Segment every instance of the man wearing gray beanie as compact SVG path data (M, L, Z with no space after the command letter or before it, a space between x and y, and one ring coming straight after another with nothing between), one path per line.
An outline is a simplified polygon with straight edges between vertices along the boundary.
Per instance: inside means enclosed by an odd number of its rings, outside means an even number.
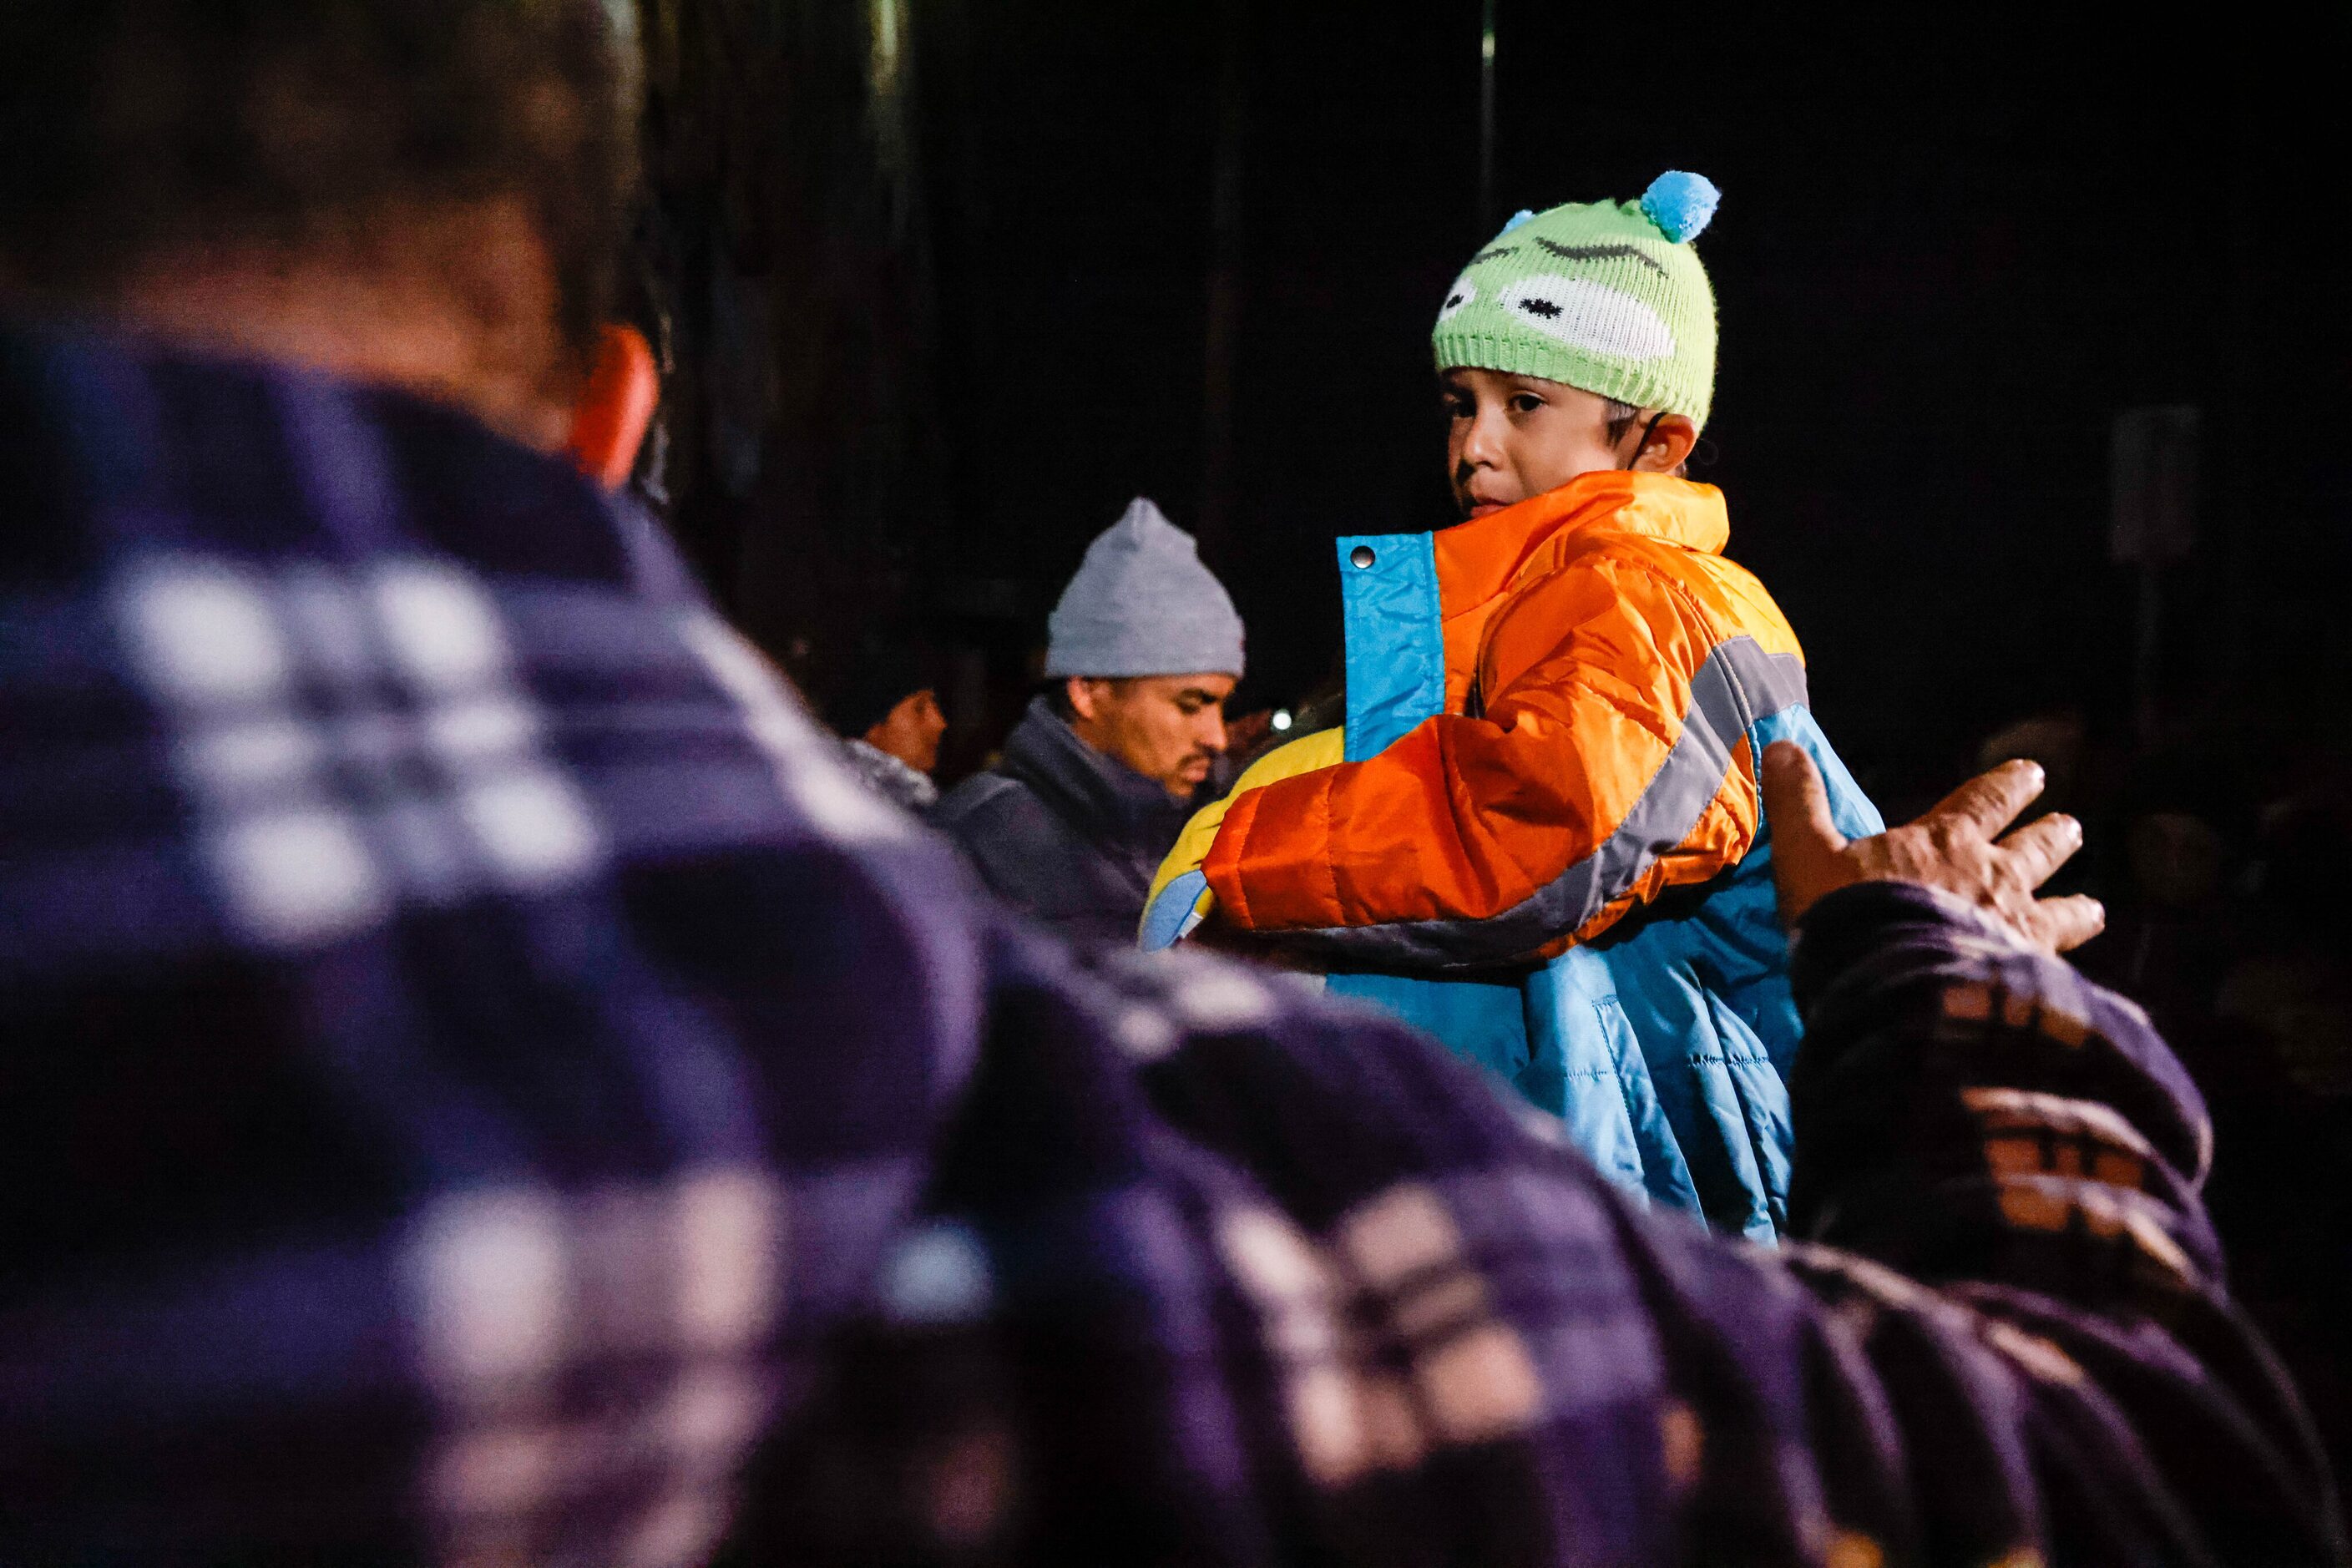
M1066 936L1131 944L1153 873L1181 830L1226 742L1222 708L1244 669L1244 626L1224 588L1200 560L1193 537L1172 526L1151 501L1138 498L1116 524L1094 540L1049 619L1048 690L1034 700L994 768L968 780L942 799L932 820L956 840L995 894Z

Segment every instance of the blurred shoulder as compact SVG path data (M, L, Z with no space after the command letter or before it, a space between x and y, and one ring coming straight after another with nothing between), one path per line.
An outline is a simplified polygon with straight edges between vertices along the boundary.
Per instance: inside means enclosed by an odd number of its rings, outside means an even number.
M944 827L1001 818L1037 805L1031 791L1021 782L992 769L971 776L944 794L931 816L934 825Z
M943 795L928 820L991 874L992 884L1011 877L1026 885L1041 857L1050 857L1056 865L1066 854L1072 832L1036 790L1021 779L991 770L967 779Z

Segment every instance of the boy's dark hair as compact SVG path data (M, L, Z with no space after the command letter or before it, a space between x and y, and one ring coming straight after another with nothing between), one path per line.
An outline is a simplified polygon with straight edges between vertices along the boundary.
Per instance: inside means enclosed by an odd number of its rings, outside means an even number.
M1605 429L1608 440L1612 447L1622 440L1633 428L1642 411L1639 406L1612 398L1604 398L1605 411ZM1686 462L1676 467L1672 472L1675 477L1687 477L1688 466Z
M399 216L446 203L513 195L532 205L554 260L565 338L584 347L603 318L632 161L618 60L602 0L6 0L0 4L0 285L64 309L102 302L141 266L197 246L285 248L356 238L396 247Z

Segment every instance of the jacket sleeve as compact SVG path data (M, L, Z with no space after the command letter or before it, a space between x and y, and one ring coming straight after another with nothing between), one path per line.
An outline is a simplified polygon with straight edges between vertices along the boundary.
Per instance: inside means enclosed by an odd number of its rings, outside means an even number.
M1672 585L1641 564L1611 559L1575 568L1537 588L1496 637L1526 638L1543 627L1541 645L1517 653L1480 716L1436 715L1371 758L1271 784L1234 802L1203 868L1225 920L1324 957L1423 969L1474 965L1520 957L1572 936L1590 937L1667 886L1702 881L1739 859L1754 838L1759 814L1736 683L1724 679L1711 626Z
M1212 903L1201 867L1234 801L1271 783L1338 764L1343 754L1345 731L1331 728L1311 733L1273 750L1245 769L1226 795L1194 814L1162 862L1148 892L1139 941L1145 951L1161 951L1191 932Z
M1968 1541L1977 1562L2031 1542L2042 1561L2343 1562L2342 1519L2298 1400L2227 1292L2222 1256L2200 1197L2211 1152L2210 1122L2189 1077L2137 1005L2086 981L2063 961L2024 949L1956 900L1903 883L1869 883L1832 895L1808 916L1795 945L1793 976L1808 1028L1791 1089L1798 1139L1790 1199L1793 1274L1853 1330L1853 1342L1908 1458L1907 1528ZM1996 1478L2005 1496L1968 1495Z

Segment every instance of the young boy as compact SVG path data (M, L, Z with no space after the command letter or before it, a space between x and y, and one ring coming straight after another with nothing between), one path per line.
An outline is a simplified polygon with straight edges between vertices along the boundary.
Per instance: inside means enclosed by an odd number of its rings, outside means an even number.
M1339 540L1347 650L1347 724L1271 753L1190 828L1163 869L1143 927L1146 946L1165 946L1206 917L1330 974L1330 989L1377 1001L1513 1080L1608 1172L1722 1228L1769 1240L1783 1223L1790 1144L1786 1077L1800 1033L1773 895L1755 763L1771 740L1796 740L1820 764L1841 830L1862 837L1884 826L1811 720L1797 639L1760 584L1721 555L1727 529L1721 492L1679 477L1710 409L1716 341L1714 297L1691 242L1715 209L1716 188L1697 175L1665 174L1637 203L1571 205L1514 218L1449 289L1433 331L1461 525L1433 534Z

